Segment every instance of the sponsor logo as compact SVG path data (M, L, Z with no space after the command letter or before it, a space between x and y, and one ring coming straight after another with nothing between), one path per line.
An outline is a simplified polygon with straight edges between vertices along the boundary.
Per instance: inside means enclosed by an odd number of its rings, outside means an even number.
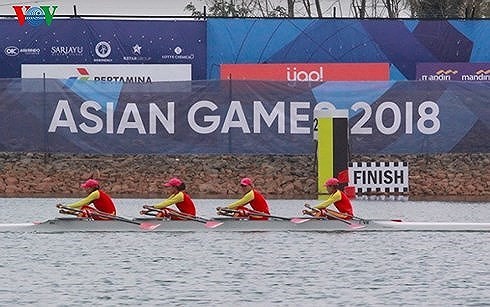
M489 63L475 63L463 62L459 63L455 62L456 63L418 63L416 67L416 80L441 81L476 81L474 82L490 81L490 74Z
M83 46L52 46L51 49L51 55L54 56L79 56L83 55Z
M91 75L86 67L77 67L76 70L78 74L77 76L73 76L68 78L68 79L73 81L77 80L84 81L90 80L97 81L113 82L134 83L152 83L152 80L150 76L145 76L141 75L135 76L111 75Z
M173 54L168 54L162 55L162 59L181 60L193 60L195 57L194 53L186 54L185 54L183 49L179 46L178 46L173 49Z
M253 80L287 81L292 84L299 82L315 82L338 81L376 81L389 80L389 63L280 63L274 64L267 63L263 64L220 64L220 79Z
M95 47L95 52L99 59L94 59L95 62L113 62L111 61L113 60L108 58L111 53L111 46L109 42L103 41L101 41L97 43Z
M293 66L294 67L286 67L286 77L287 81L308 81L319 82L323 81L323 67L319 67L319 69L317 70L305 71L307 70L297 70L297 68Z
M44 23L48 26L51 25L55 12L58 6L41 6L37 7L29 6L12 6L15 12L18 22L22 27L26 22L31 26L35 27L39 26Z
M456 70L449 69L447 70L441 69L437 71L436 70L435 74L423 75L421 76L421 80L424 81L432 81L451 80L451 76L454 75L458 74L458 71Z
M138 44L137 44L133 46L132 47L131 49L132 55L127 56L123 56L123 59L126 61L147 61L151 60L151 57L146 56L142 56L142 47Z
M40 48L19 48L16 46L9 46L4 49L4 53L8 56L15 57L13 56L18 56L19 54L26 55L39 55L40 53Z
M19 55L20 51L18 47L14 46L9 46L4 49L4 53L8 56L15 56Z
M461 76L461 80L464 81L490 81L490 69L488 70L479 69L473 74L464 74Z
M80 80L84 81L89 80L90 76L89 77L89 73L87 69L82 67L77 67L76 69L79 75L80 76L73 76L68 78L68 79L73 80Z

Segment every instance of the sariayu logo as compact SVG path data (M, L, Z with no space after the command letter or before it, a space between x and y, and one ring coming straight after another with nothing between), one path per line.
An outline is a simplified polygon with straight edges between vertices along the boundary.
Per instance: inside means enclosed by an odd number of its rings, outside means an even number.
M16 14L19 23L22 27L26 21L32 26L36 27L40 25L45 21L46 25L51 25L55 12L58 6L42 6L38 7L24 6L12 6Z
M449 69L450 70L445 70L441 69L436 72L436 75L440 75L442 74L447 75L452 74L454 75L458 73L458 71L457 70L453 70Z

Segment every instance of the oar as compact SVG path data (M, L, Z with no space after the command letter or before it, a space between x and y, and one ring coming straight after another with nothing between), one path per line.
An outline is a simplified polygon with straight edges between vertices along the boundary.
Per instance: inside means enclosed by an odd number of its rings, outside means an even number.
M345 213L343 214L345 214L353 219L354 219L363 223L369 223L369 221L386 221L386 219L367 219L359 217ZM402 222L402 219L390 219L390 221L395 222Z
M140 223L120 216L109 214L96 210L93 211L89 214L112 220L116 220L119 221L133 224L138 225L140 229L145 230L153 230L159 226L161 225L159 224L154 224L146 222ZM79 213L83 213L83 211L77 209L64 206L60 204L56 206L62 210Z
M357 223L350 222L346 220L340 218L327 212L326 213L327 216L345 223L349 225L350 228L356 229L360 229L366 227L363 225L361 225ZM295 218L291 220L291 222L296 223L303 223L315 218ZM304 206L315 211L320 211L320 210L307 204Z
M204 223L206 228L214 228L218 227L224 223L222 222L214 221L212 220L197 216L195 216L177 211L170 208L165 208L170 214L183 219L187 220L198 221L196 222ZM158 212L164 212L164 211L154 207L148 206L143 206L143 208L151 211Z
M288 217L277 216L264 213L259 211L246 209L248 210L245 210L251 214L248 215L254 216L258 216L271 218L275 219L284 220L290 221L292 219ZM227 211L231 213L239 213L239 210L232 209L226 208L220 208L224 211Z
M64 214L74 215L78 215L80 213L76 213L78 212L67 210L61 209L60 208L59 213Z

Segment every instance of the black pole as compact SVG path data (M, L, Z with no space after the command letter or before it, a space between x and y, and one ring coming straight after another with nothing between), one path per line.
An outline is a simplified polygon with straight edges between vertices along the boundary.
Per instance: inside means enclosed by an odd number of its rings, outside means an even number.
M77 17L77 10L76 5L73 5L74 17Z

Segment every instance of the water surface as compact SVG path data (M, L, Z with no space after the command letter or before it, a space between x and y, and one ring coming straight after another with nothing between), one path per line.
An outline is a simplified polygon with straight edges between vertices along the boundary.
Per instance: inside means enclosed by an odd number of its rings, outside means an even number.
M175 306L387 306L401 305L424 306L489 306L490 294L489 233L467 232L394 232L300 233L278 232L238 233L210 232L180 233L132 232L128 233L64 233L44 234L22 233L0 233L0 306L24 305L79 306L84 305L113 306L117 305L140 306L170 305ZM355 201L356 216L386 218L399 218L410 221L490 222L490 203L407 202ZM0 199L0 223L13 223L47 219L58 215L54 203L72 201L65 199ZM275 215L293 216L298 214L304 201L315 205L315 200L273 200L270 207ZM117 199L119 214L127 217L136 216L142 204L155 204L158 200ZM228 200L196 200L199 214L212 218L215 207L227 204Z

